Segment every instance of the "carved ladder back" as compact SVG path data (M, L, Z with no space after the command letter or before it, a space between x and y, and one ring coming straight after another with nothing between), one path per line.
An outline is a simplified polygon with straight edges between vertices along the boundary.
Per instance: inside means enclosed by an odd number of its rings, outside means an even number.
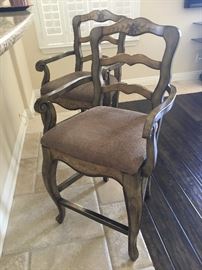
M117 91L121 91L127 94L137 93L152 101L152 107L155 107L162 102L162 98L170 82L170 72L172 60L178 43L180 34L178 29L174 26L165 26L156 24L145 18L139 18L133 19L125 18L111 26L107 26L94 28L91 32L91 47L93 55L92 69L94 81L95 93L94 105L98 104L103 92ZM116 34L124 34L127 36L139 36L147 33L162 37L165 41L165 49L161 61L154 60L143 54L130 55L122 52L114 56L107 58L102 57L99 51L99 45L105 36ZM111 70L115 66L121 66L125 64L130 65L142 64L153 69L161 71L158 82L153 92L150 91L144 87L139 85L128 85L124 83L120 83L112 85L105 85L101 77L101 72L104 66Z
M92 54L84 57L82 51L81 45L90 41L90 36L81 37L81 23L89 21L93 21L102 23L108 21L117 22L121 19L126 17L122 15L117 15L107 10L95 10L87 14L75 16L73 19L74 42L74 48L76 59L76 63L75 70L77 71L81 71L83 67L83 63L92 60ZM111 43L112 44L117 45L117 53L124 52L125 50L124 48L125 36L124 34L120 34L117 39L110 36L107 36L103 37L103 41L107 41ZM119 72L115 73L116 77L120 76Z

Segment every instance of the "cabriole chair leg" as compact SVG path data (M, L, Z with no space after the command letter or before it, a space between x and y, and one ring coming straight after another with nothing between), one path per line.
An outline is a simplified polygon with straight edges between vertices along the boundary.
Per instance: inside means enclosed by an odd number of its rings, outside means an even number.
M43 148L43 159L42 172L44 184L46 188L47 191L56 205L59 211L59 213L57 217L56 216L56 221L61 224L63 222L65 215L65 207L59 204L58 201L61 197L57 187L56 178L56 172L58 161L53 159L50 151L44 147Z
M125 175L124 178L123 185L123 189L126 207L128 218L128 252L131 259L131 260L135 261L138 257L139 253L137 247L137 237L139 232L142 213L143 200L142 195L142 189L141 180L139 176L133 176Z

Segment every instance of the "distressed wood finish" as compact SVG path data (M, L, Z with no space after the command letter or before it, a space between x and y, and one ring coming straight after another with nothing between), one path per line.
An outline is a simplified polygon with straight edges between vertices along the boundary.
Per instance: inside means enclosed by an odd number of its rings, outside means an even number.
M88 55L84 57L82 57L82 62L84 62L82 63L87 62L92 60L92 55Z
M77 71L81 71L83 68L83 61L84 63L83 56L81 45L83 43L85 43L90 41L90 36L85 37L81 37L81 29L80 27L83 22L91 21L91 20L102 23L110 20L111 21L116 22L126 17L122 15L117 15L107 10L95 10L87 14L82 15L78 15L73 18L73 22L74 40L74 48L76 60L76 64L75 69ZM105 40L113 44L118 44L117 53L124 52L124 46L125 36L121 35L122 36L119 36L118 40L115 41L115 39L111 37L107 37Z
M100 62L101 65L104 66L112 65L118 63L127 64L131 66L131 65L138 64L143 64L151 68L160 70L161 62L153 60L146 56L141 54L138 54L131 56L128 54L121 54L121 53L117 55L106 59L101 59Z
M116 84L106 85L102 87L103 94L104 93L105 93L113 91L120 91L128 95L134 93L135 93L139 94L146 98L150 100L152 96L152 92L150 91L145 87L140 85L135 84L129 85L126 83L118 83Z
M43 133L47 132L50 129L56 125L57 119L56 112L54 107L52 103L45 99L40 98L35 102L34 107L35 111L39 112L41 114L41 118L43 123Z
M104 91L109 94L113 91L117 92L121 91L129 93L138 93L142 95L152 102L153 108L146 118L142 132L142 136L146 141L145 152L146 150L146 157L135 173L132 176L118 169L113 168L76 158L64 152L57 150L54 145L48 147L43 144L43 174L45 185L51 197L55 203L59 211L57 218L58 223L63 222L64 216L64 207L68 208L96 221L128 235L128 251L130 258L134 261L138 258L137 237L140 227L142 213L143 201L150 196L151 175L156 164L157 156L157 142L162 118L172 107L176 95L176 91L175 87L169 85L170 71L170 64L179 39L179 33L176 27L166 26L159 26L143 18L132 20L125 19L111 26L99 27L91 31L91 45L93 54L92 69L92 75L95 91L94 105L102 104L103 94ZM135 85L130 86L119 83L105 87L105 83L109 83L110 79L109 74L112 67L104 72L105 82L103 81L103 73L99 51L99 45L101 40L107 35L116 33L120 34L136 35L136 33L146 33L147 31L164 37L166 34L166 47L164 55L165 59L162 60L159 71L165 75L160 74L160 80L162 84L162 90L159 85L153 93L143 87ZM62 198L59 191L73 183L77 176L70 179L59 185L56 184L55 176L55 172L58 160L62 161L67 164L79 173L78 175L85 175L97 177L103 177L106 183L109 177L116 180L123 188L124 195L128 219L128 227L92 211L72 203ZM52 92L49 96L40 98L36 103L35 109L43 114L40 104L43 104L42 100L47 103L51 98ZM134 56L127 55L123 62L135 63ZM55 95L60 95L64 89L60 89L60 91L56 91ZM169 97L163 98L166 91ZM113 67L116 67L116 61L113 61ZM103 21L106 17L101 17ZM74 145L75 150L78 145ZM103 124L103 130L106 125ZM99 150L94 149L96 153ZM67 89L71 88L70 84ZM73 117L70 121L74 121ZM90 80L90 77L85 78Z
M68 56L73 55L75 55L76 61L75 71L82 71L83 67L83 62L92 60L91 59L90 55L87 61L82 58L87 59L83 57L81 46L82 43L85 43L90 41L90 36L85 37L81 37L81 31L80 27L82 22L93 20L97 22L104 22L109 20L115 22L119 21L121 19L126 17L122 15L117 15L107 10L95 10L87 14L74 16L73 21L72 20L74 35L74 50L65 52L56 56L48 58L48 59L39 60L36 64L36 70L40 72L44 72L44 76L42 80L42 86L50 80L50 71L47 65L48 64L61 59ZM110 43L118 45L118 49L117 52L123 52L124 50L124 35L122 35L117 39L115 39L111 37L107 37L106 36L105 41L111 42Z
M61 54L42 60L38 61L35 66L36 70L40 72L44 72L44 74L41 85L41 95L43 95L43 88L46 87L46 92L49 88L51 92L54 91L58 88L65 87L63 77L57 79L57 83L54 90L52 85L50 85L51 81L51 75L49 67L49 64L67 57L71 56L75 56L75 72L79 71L82 72L83 70L83 63L90 61L92 61L92 54L85 56L83 56L81 44L85 43L90 41L90 36L85 37L81 37L81 24L84 22L91 21L91 20L102 23L107 21L116 22L125 17L126 16L118 15L114 14L107 10L95 10L87 14L75 16L72 21L74 34L74 50L65 52ZM69 110L79 110L84 111L94 106L90 101L84 101L83 99L75 98L68 98L65 94L66 92L64 91L63 95L54 99L53 96L51 102L58 104L63 107ZM104 40L116 45L117 49L117 53L124 52L125 35L121 34L116 40L112 37L105 37ZM114 74L115 78L119 81L121 80L121 66L117 66L114 70ZM117 106L118 102L118 93L112 94L114 102L114 106ZM108 97L102 100L108 104ZM89 88L89 84L85 86ZM71 90L74 91L73 87ZM85 91L85 88L82 90ZM52 81L55 82L55 80Z
M94 58L92 66L94 81L95 94L94 101L96 105L102 94L102 87L104 86L99 79L101 75L101 65L111 66L115 66L121 63L121 65L126 64L132 65L137 64L142 64L147 66L151 68L160 70L160 74L158 82L152 94L151 100L153 108L160 103L162 99L164 93L167 88L170 81L170 72L172 60L177 46L179 41L180 33L176 27L172 26L165 26L156 24L152 22L145 18L140 18L132 19L126 18L114 24L114 25L96 28L91 31L91 45L92 51ZM165 48L163 56L161 61L151 59L145 55L138 54L131 56L124 53L120 53L114 56L104 59L101 54L99 50L99 45L104 37L111 35L116 34L121 33L127 36L134 36L134 37L148 33L154 35L158 36L164 39L165 43ZM121 91L120 87L118 91Z
M61 194L60 196L59 190L56 183L56 171L58 162L55 158L54 160L52 154L50 151L46 151L46 149L42 147L43 152L43 156L42 173L44 184L46 188L47 191L52 199L55 203L58 209L59 213L56 219L58 223L62 223L64 219L65 215L65 207L60 204L59 204L58 200L61 199Z
M119 43L119 39L116 39L110 36L106 36L108 37L103 37L102 41L107 41L111 43L111 44L118 45Z
M56 125L57 117L55 109L53 103L58 102L61 106L65 107L66 104L63 98L63 94L68 92L75 88L76 87L84 83L86 83L92 81L92 77L90 75L88 76L84 76L77 79L72 82L67 84L62 87L55 90L48 94L43 96L36 101L34 107L35 111L39 112L41 115L42 120L44 127L43 131L44 133Z
M145 163L140 168L138 173L134 175L129 175L117 170L80 160L78 160L64 153L43 147L43 177L46 188L57 207L59 211L59 213L56 219L60 224L63 220L65 215L64 207L67 207L92 219L119 231L124 233L122 227L125 225L119 224L115 224L108 219L100 216L96 213L87 209L84 209L64 200L61 196L59 191L60 191L74 182L71 178L67 180L63 183L57 186L55 176L55 172L57 164L56 161L60 160L64 162L80 173L81 175L96 176L101 176L106 178L111 177L116 180L122 185L125 199L128 218L128 249L129 255L132 260L136 260L138 256L137 243L137 236L139 231L142 212L142 207L148 184L148 181L156 162L157 148L156 142L157 134L156 122L171 108L175 95L175 88L173 87L168 99L158 107L158 110L154 109L148 116L143 134L147 141L147 158ZM150 127L150 132L148 132L148 127ZM104 219L101 222L100 218ZM40 102L36 103L40 105ZM52 167L53 165L53 169L49 169ZM35 107L37 110L37 105Z
M105 37L101 40L103 41L107 41L111 43L111 44L118 45L119 40L114 38L110 36L106 36L108 37ZM81 37L80 39L80 43L85 43L90 42L90 36L85 36L87 37Z

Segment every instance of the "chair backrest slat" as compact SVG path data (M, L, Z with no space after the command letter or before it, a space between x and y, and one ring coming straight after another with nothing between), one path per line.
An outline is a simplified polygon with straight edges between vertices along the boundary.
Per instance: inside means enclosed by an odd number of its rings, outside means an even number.
M111 44L118 45L119 39L116 39L110 36L107 36L103 37L102 41L107 41L111 43Z
M118 45L119 40L114 38L110 36L107 36L103 38L102 41L107 41L112 44L117 45ZM80 39L80 43L85 43L90 42L90 36L85 36L87 37L81 37Z
M105 93L113 91L120 91L128 95L131 94L135 93L139 94L143 96L149 100L151 100L152 96L152 92L145 87L137 84L132 84L128 85L127 83L118 83L116 84L104 85L102 88L103 93Z
M81 61L84 62L91 61L92 59L92 55L88 55L86 56L81 58Z
M121 53L117 55L109 58L103 59L100 60L100 64L103 66L109 66L118 63L127 64L131 66L131 65L138 64L143 64L151 68L155 69L160 70L161 64L161 62L159 61L154 60L142 54L131 55L123 53Z
M81 37L79 41L81 42L79 43L85 43L90 42L90 36L85 36L87 37Z

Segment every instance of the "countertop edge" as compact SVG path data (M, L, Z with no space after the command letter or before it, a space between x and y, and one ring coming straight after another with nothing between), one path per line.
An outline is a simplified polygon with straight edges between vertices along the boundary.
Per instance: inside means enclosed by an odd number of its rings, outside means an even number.
M0 39L0 55L1 55L6 51L12 46L13 46L18 39L23 35L23 33L29 25L31 23L33 14L31 14L31 13L27 15L27 18L26 18L21 22L17 25L11 30L2 37Z

